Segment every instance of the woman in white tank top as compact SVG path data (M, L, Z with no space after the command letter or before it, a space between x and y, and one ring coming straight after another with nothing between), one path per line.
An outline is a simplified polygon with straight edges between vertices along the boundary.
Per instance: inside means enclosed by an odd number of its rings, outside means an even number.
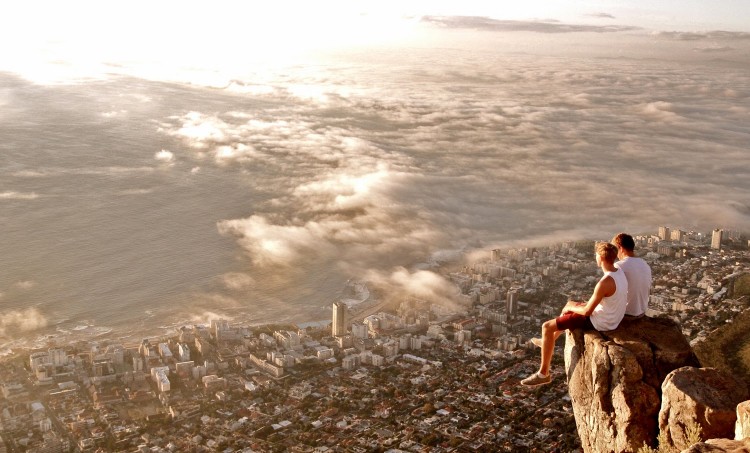
M535 338L531 341L542 348L540 368L538 372L521 381L522 385L535 386L551 382L549 371L555 341L564 330L582 328L594 328L600 331L607 331L616 329L624 316L627 303L628 284L623 271L614 267L618 251L613 244L605 242L598 242L595 247L597 264L605 274L596 285L592 295L588 301L568 301L559 317L546 321L542 326L542 339Z
M616 286L615 293L610 296L603 297L601 301L595 308L590 317L591 322L596 330L601 331L608 331L616 329L624 317L627 304L628 283L624 273L620 268L612 272L606 271L600 282L610 276L614 281Z

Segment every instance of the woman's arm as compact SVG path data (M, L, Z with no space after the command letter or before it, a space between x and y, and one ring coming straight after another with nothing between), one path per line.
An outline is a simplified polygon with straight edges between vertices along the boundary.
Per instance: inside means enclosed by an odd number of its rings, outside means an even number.
M585 316L591 316L594 310L604 297L614 294L616 287L614 280L611 276L607 276L607 277L599 281L596 285L592 295L587 302L578 302L572 301L567 304L564 311L576 313Z

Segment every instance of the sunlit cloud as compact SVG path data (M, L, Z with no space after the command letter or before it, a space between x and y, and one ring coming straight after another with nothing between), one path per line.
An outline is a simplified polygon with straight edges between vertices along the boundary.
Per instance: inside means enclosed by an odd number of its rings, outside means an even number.
M654 120L665 121L667 122L674 121L680 117L673 111L674 107L670 102L658 101L645 104L641 107L641 111L650 118Z
M39 195L33 192L29 193L25 193L13 191L5 191L0 193L0 199L15 200L33 200L39 198Z
M39 329L48 326L48 319L36 308L30 308L23 310L11 310L0 314L0 335L6 335L13 332L27 332Z
M446 28L460 28L504 32L526 32L549 33L579 33L583 32L604 33L610 33L639 30L639 27L629 26L618 26L612 25L604 26L562 23L557 21L534 21L500 20L484 17L452 16L426 16L421 19L426 23Z
M351 277L371 276L398 295L416 291L410 282L424 280L442 286L415 272L477 248L537 245L582 238L609 238L618 231L647 232L657 222L711 228L723 222L737 226L750 225L746 199L750 193L741 171L746 165L744 132L750 113L742 101L750 97L743 83L744 71L732 70L720 79L699 70L676 71L672 63L651 62L648 71L636 60L541 60L521 56L478 67L470 61L438 69L419 65L396 75L379 69L362 76L367 89L352 83L352 77L333 66L314 76L320 83L309 84L309 73L288 77L273 89L246 93L267 107L204 112L198 109L163 121L160 130L190 148L193 168L215 166L248 174L254 188L272 194L266 201L248 208L247 215L217 221L218 233L234 239L247 260L247 269L220 282L229 291L261 291L271 285L255 273L273 274L275 285L294 281L310 262ZM293 96L292 86L314 87ZM434 297L449 299L447 287ZM623 215L622 200L632 209ZM711 175L723 174L720 182Z
M724 46L712 45L714 46L696 47L692 49L696 52L709 53L718 53L729 52L735 50L735 48L728 46Z
M212 311L205 310L199 313L195 313L191 314L189 320L198 325L208 325L214 320L222 320L231 321L232 317L224 313L219 313Z
M246 274L237 272L231 272L233 273L228 273L221 276L222 283L228 288L232 290L240 290L245 289L251 287L256 283L254 279L250 276Z
M36 286L36 282L32 280L25 280L17 282L14 285L15 287L23 290L27 290L31 289Z
M614 15L607 13L599 12L601 13L595 13L589 14L586 16L591 17L605 19L614 19L615 17Z
M217 118L205 117L197 112L189 112L183 119L182 127L170 134L184 138L192 147L202 149L208 147L209 143L214 142L220 142L226 139L225 131L227 124Z
M717 31L697 32L667 31L657 31L651 32L654 36L682 41L716 40L743 41L750 40L750 32L740 32L715 30Z
M350 119L348 129L334 127L309 104L296 104L287 111L277 110L274 120L255 112L235 111L209 115L193 112L164 126L164 132L184 139L189 145L213 156L217 166L228 160L250 166L262 158L263 165L285 168L278 196L246 218L219 221L219 233L234 237L255 266L285 266L317 260L355 272L385 271L398 264L429 261L434 250L458 248L480 237L485 244L538 243L576 237L604 237L621 228L643 228L655 218L671 218L678 222L710 222L714 216L740 224L748 220L740 207L710 200L716 190L705 187L706 201L699 196L706 152L700 144L716 140L715 121L721 116L723 125L742 124L749 112L714 96L705 98L707 89L726 99L748 96L732 88L711 87L698 78L687 84L683 78L656 77L636 72L617 74L579 66L552 71L529 64L516 64L511 71L504 67L481 79L469 70L429 74L432 85L430 100L410 95L422 86L407 79L399 89L377 94L377 102L360 96L328 98L328 107L349 118L367 117L371 130ZM439 91L442 85L455 87L462 79L485 85L511 84L521 91L544 85L547 90L526 92L522 98L504 90ZM659 159L659 169L645 164L660 150L679 150L683 159ZM614 200L626 196L639 213L624 220ZM570 221L568 213L580 210L583 203L593 225L587 228ZM617 171L627 176L632 191L600 177ZM676 201L680 194L691 194L691 208ZM685 101L693 92L703 97L703 105Z
M170 163L170 162L174 161L174 154L170 151L162 149L155 154L154 158L158 161L166 163Z
M105 118L115 118L122 115L127 114L127 110L119 110L115 111L104 112L100 115Z
M120 192L119 194L125 196L145 195L150 194L154 192L153 189L128 189Z
M370 271L364 276L368 283L381 292L389 299L399 301L409 298L416 298L439 304L449 308L457 309L458 305L456 301L459 293L455 285L439 274L428 270L422 270L410 271L402 267L397 267L390 271Z

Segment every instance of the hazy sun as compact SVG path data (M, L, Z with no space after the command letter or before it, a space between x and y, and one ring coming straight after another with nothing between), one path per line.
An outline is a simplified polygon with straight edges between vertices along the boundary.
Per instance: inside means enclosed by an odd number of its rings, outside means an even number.
M161 79L180 78L180 73L193 72L188 79L206 78L198 82L211 84L213 75L258 69L258 65L293 63L316 52L396 42L408 35L415 20L384 8L362 9L362 4L338 1L322 2L291 1L260 2L122 1L104 2L82 1L32 1L18 2L5 10L0 22L0 40L13 44L0 48L0 70L15 72L40 83L53 82L57 79L96 77L106 73L122 71L141 76Z

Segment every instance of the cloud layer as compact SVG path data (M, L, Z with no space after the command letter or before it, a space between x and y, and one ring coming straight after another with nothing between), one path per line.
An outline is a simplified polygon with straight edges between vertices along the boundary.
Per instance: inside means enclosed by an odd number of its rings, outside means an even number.
M133 324L146 309L158 307L152 323L168 312L246 314L256 320L327 318L331 303L348 277L368 278L396 297L416 292L439 300L450 299L450 285L429 270L433 264L471 250L587 238L608 239L617 231L648 232L663 224L706 231L718 226L746 230L750 222L747 146L750 120L747 40L738 34L652 35L605 27L581 27L552 22L503 22L477 18L431 18L419 28L441 38L427 45L342 54L281 68L210 72L225 83L169 84L122 77L90 84L48 87L5 77L3 137L9 165L0 170L0 198L14 266L0 282L12 307L35 306L50 317L87 318ZM18 281L37 282L31 289L13 286ZM17 316L6 325L20 327ZM108 313L97 310L107 300Z
M39 329L47 326L48 322L45 316L37 308L31 308L22 310L11 310L0 314L0 336L4 336L19 332L23 333Z
M639 30L639 27L610 25L605 26L563 23L555 21L533 21L499 20L486 17L452 16L423 16L423 22L447 28L460 28L504 32L516 32L521 31L543 33L578 33L582 32L609 33ZM597 14L596 18L614 18L609 14Z
M520 244L541 244L563 239L608 238L617 231L647 231L662 223L708 229L719 225L749 226L747 170L748 76L742 71L717 72L711 68L654 62L645 65L629 60L570 60L516 56L482 61L458 55L442 55L440 67L395 61L387 68L372 64L366 71L344 67L327 67L315 77L293 79L269 89L240 94L268 103L266 108L236 109L213 113L194 111L168 119L161 125L162 131L186 144L185 158L247 173L258 189L272 187L267 203L255 207L244 217L218 221L218 232L236 239L254 269L276 269L275 273L291 275L312 265L327 266L353 276L368 276L397 291L412 291L414 282L431 280L402 269L429 260L436 251ZM245 284L234 276L225 284L238 289ZM263 286L261 280L253 279L253 287Z

